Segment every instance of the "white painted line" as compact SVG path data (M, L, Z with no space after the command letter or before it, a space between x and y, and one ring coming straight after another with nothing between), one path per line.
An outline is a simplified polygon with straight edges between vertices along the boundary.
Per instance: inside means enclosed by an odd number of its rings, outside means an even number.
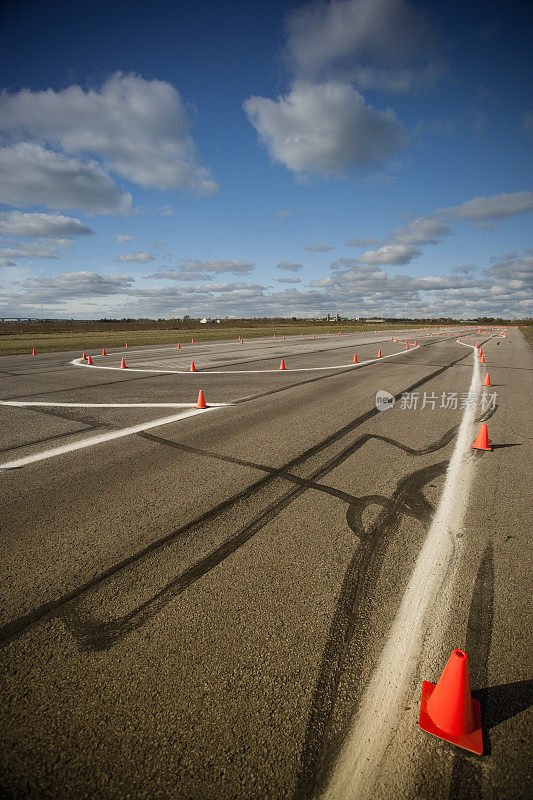
M130 372L142 372L162 374L199 375L210 375L214 374L233 375L244 375L273 373L319 371L338 370L338 369L357 368L370 363L377 362L415 351L421 346L410 346L409 350L404 349L398 352L377 358L369 359L354 364L350 363L339 365L309 368L290 368L288 367L284 370L277 369L255 370L220 370L198 369L194 372L187 370L174 370L138 368L126 368ZM102 366L94 364L90 366L83 362L83 359L79 358L71 361L70 363L75 366L85 367L89 369L99 369L124 371L120 366Z
M330 783L323 796L323 800L366 800L374 796L374 784L378 777L380 764L404 712L405 696L409 691L422 647L425 634L431 626L433 632L438 620L429 617L439 595L441 605L446 602L443 587L447 574L459 559L461 530L466 510L475 460L466 458L471 454L472 430L476 411L474 405L465 408L452 457L448 467L444 489L434 517L378 662L362 697L360 705ZM480 390L480 370L478 360L475 356L470 392L477 396ZM418 723L413 713L413 727Z
M90 447L164 425L179 421L198 414L204 414L210 411L215 411L219 406L208 406L206 410L193 408L175 415L140 424L116 431L109 432L80 440L42 452L24 457L13 461L0 464L0 469L5 470L18 468L33 463L65 454L74 451Z
M196 403L77 403L59 402L37 401L0 401L0 405L20 407L50 407L85 408L196 408ZM208 407L220 407L230 405L226 403L210 403Z

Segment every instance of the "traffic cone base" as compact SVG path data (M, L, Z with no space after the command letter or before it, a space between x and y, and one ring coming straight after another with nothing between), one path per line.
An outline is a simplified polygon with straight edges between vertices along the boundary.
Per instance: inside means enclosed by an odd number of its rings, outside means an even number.
M419 721L419 726L426 732L476 754L482 755L483 749L480 703L475 699L471 697L471 701L474 728L472 732L464 732L457 734L450 733L443 730L436 723L429 715L427 709L428 702L432 695L436 685L427 681L423 681Z
M472 448L477 449L488 451L492 451L492 447L489 444L487 424L483 423L476 439L472 445Z

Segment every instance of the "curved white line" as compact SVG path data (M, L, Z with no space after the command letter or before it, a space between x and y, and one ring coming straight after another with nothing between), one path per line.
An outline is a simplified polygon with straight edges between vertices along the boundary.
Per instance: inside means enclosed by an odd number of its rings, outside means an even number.
M304 368L287 368L284 370L277 369L257 370L208 370L198 369L194 372L187 370L172 370L156 369L134 368L127 367L125 371L136 372L142 372L162 374L203 375L217 374L230 375L247 375L256 374L293 372L316 371L339 370L337 369L356 368L371 363L394 357L417 350L420 346L410 346L409 350L404 350L378 358L370 359L356 363L351 363L324 367ZM86 367L91 369L122 370L120 366L115 367L95 365L89 365L82 363L83 359L79 358L71 361L70 363L75 366Z

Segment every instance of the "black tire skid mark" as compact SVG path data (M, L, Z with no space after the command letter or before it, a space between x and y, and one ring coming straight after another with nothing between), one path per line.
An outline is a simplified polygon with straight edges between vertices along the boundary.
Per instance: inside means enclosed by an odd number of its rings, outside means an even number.
M374 407L302 453L274 472L268 474L255 483L225 500L198 518L150 543L144 548L112 565L90 580L55 600L49 601L0 626L0 646L4 645L20 634L28 627L36 623L45 617L53 617L61 615L63 607L79 598L125 568L153 553L157 550L170 544L193 528L212 519L235 503L248 498L281 473L301 464L341 439L380 412ZM455 360L418 380L397 394L396 399L400 398L403 392L410 392L439 376L458 363L466 359L470 353L466 353ZM328 379L335 376L327 375L313 378L294 385L300 385ZM272 394L292 388L287 386L282 389L276 389L267 394Z
M106 621L97 621L90 615L84 615L79 608L79 603L74 603L64 619L65 623L83 649L107 650L128 634L141 627L160 611L179 594L214 568L248 541L269 522L306 490L317 489L332 494L349 503L348 513L359 502L358 498L317 483L318 479L331 472L370 440L377 439L399 448L411 456L422 455L438 451L449 443L457 433L457 425L448 431L435 443L419 450L412 449L387 437L370 434L362 435L313 473L310 479L298 477L286 469L277 470L277 476L298 484L270 505L251 523L230 537L217 548L176 577L150 599L120 618ZM401 491L402 481L400 481L399 496L408 514L410 501L419 509L422 502L419 498L411 499ZM348 525L355 531L351 523L351 517L347 516ZM387 506L388 498L382 498L382 502Z
M366 643L372 633L363 626L370 616L375 580L385 557L390 538L396 534L403 514L412 517L428 528L435 511L421 491L426 484L445 473L449 462L445 461L415 472L400 481L391 499L377 495L364 496L348 507L347 522L361 543L347 569L321 662L319 676L316 683L296 787L292 800L302 800L313 797L317 784L323 785L341 747L343 737L332 743L325 753L325 746L328 736L344 659L356 626L359 637L359 649L352 659L351 669L355 676L361 673ZM479 587L474 593L468 626L470 639L473 640L481 600ZM492 553L485 552L478 576L476 587L491 576ZM382 505L383 509L366 532L362 520L364 510L371 505ZM442 437L442 444L429 452L435 452L456 436L458 425ZM487 621L485 627L490 630L492 623L492 604L489 610L485 609L481 617ZM497 411L497 406L476 417L476 423L487 420ZM358 709L356 697L350 713ZM416 451L402 448L411 455L417 455ZM491 602L493 587L488 594Z
M324 783L327 772L334 761L343 742L340 738L326 747L339 685L349 647L357 630L358 647L351 660L351 671L355 678L361 673L368 644L373 632L369 628L377 577L391 542L399 530L403 516L411 517L427 528L435 510L423 495L424 486L446 473L449 461L443 461L415 471L400 480L391 498L380 495L370 495L359 498L348 507L347 522L360 543L347 567L322 657L319 673L313 695L299 771L293 800L300 800L313 796L317 783ZM363 512L371 505L379 505L383 508L366 531L363 524ZM356 697L349 712L354 713L357 707ZM432 452L442 448L445 444L439 443Z

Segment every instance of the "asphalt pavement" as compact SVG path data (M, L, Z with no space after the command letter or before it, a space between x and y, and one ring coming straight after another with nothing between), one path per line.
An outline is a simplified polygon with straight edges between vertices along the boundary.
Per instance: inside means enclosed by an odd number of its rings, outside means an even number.
M531 798L531 430L532 352L521 332L467 329L306 336L120 349L91 353L92 367L75 352L0 358L0 468L2 567L0 625L2 763L0 797L112 800L207 800L415 798ZM454 647L467 651L473 696L481 702L484 754L477 756L422 731L417 724L422 680L436 683ZM492 452L471 448L482 422L487 424ZM392 398L386 411L375 406L378 391ZM195 408L200 388L209 408ZM482 346L486 362L480 363L476 342ZM492 386L480 388L486 372Z

